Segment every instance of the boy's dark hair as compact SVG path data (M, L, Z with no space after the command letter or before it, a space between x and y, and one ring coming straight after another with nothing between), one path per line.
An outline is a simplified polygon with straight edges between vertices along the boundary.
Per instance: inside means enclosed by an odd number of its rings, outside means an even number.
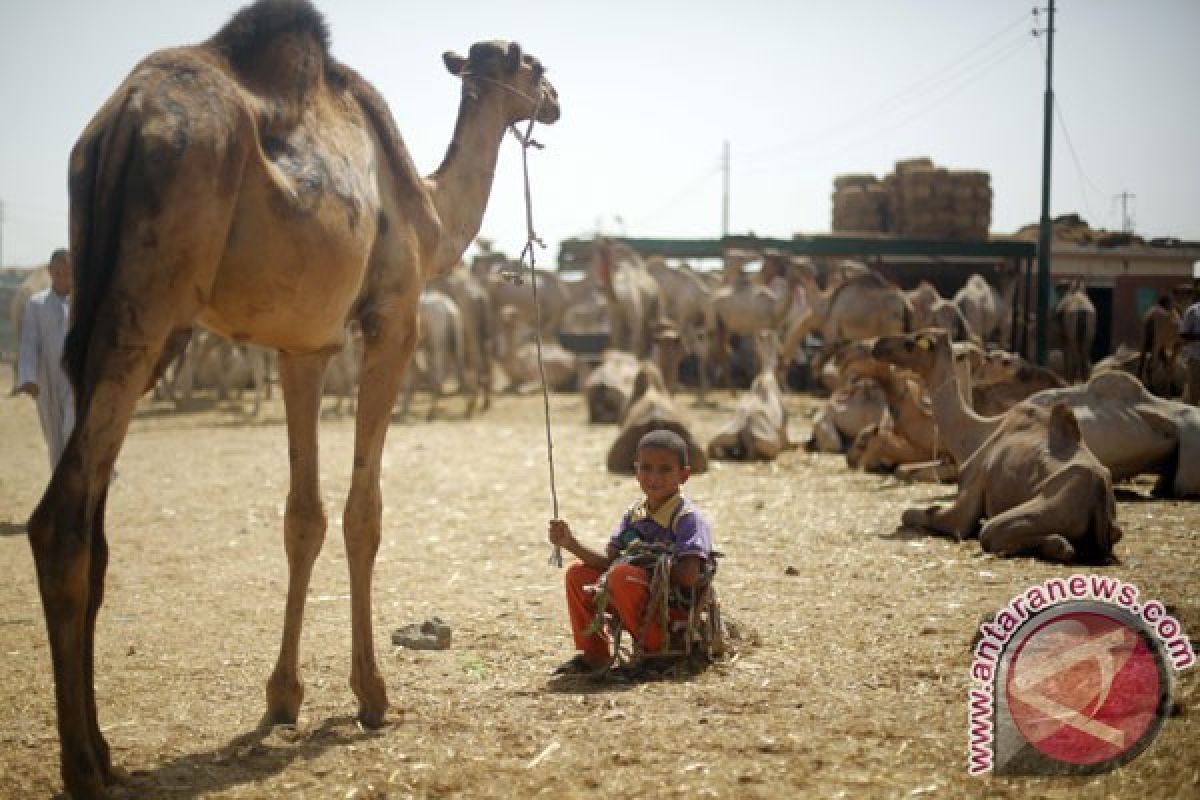
M64 248L58 248L53 251L50 257L50 264L70 256L68 250Z
M689 466L688 448L684 439L676 432L665 429L657 429L649 432L642 436L637 445L636 452L640 454L644 449L660 449L670 451L678 458L681 467Z

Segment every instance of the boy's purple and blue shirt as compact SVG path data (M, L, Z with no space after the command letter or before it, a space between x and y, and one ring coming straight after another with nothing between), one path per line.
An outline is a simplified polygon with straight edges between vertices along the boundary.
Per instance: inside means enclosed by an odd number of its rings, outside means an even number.
M712 534L711 525L697 506L678 492L654 513L648 512L644 499L624 514L609 541L609 546L619 551L624 550L635 538L650 543L672 544L676 557L686 555L697 556L707 560L712 550Z

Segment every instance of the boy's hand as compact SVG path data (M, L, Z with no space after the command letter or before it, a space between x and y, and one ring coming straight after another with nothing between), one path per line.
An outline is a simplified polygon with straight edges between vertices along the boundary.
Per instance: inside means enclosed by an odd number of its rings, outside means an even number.
M572 552L575 544L575 539L568 523L560 519L554 519L549 521L548 532L548 540L555 545L568 550Z

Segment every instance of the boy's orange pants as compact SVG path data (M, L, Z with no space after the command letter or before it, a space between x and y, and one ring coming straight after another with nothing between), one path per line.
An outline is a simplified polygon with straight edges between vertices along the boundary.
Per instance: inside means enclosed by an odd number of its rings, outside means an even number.
M583 633L594 622L596 593L585 588L597 583L603 573L576 560L567 568L565 578L567 602L575 645L591 663L599 663L611 657L610 644L611 638L606 628L590 636ZM649 597L649 573L643 568L628 564L620 564L611 569L607 582L609 596L607 609L618 616L624 629L635 636L639 635L641 623ZM644 646L647 653L656 652L662 641L662 632L657 624L651 623L645 635Z

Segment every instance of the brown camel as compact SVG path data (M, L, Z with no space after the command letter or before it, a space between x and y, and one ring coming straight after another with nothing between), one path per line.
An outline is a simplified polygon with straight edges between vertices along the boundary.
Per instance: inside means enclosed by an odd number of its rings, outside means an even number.
M987 354L978 370L974 372L970 404L976 413L986 416L999 415L1031 395L1048 388L1060 388L1066 385L1060 377L1049 369L1032 364L1018 354L994 349Z
M637 444L644 435L652 430L667 429L678 433L687 444L691 468L694 473L706 472L708 464L707 454L692 432L690 423L667 389L660 371L652 361L642 361L635 379L633 392L626 410L622 417L618 433L610 447L606 460L607 470L616 473L632 473Z
M1160 475L1155 494L1184 497L1200 494L1200 409L1149 394L1134 376L1117 370L1095 375L1087 384L1040 391L1021 403L1046 408L1060 401L1067 403L1078 422L1088 448L1111 473L1113 481L1122 481L1144 473ZM930 395L941 438L957 464L962 465L1000 425L1004 416L983 417L970 409L958 393L948 334L936 328L905 335L880 338L873 349L876 357L917 372L932 388Z
M629 403L640 362L629 352L609 348L603 352L601 362L589 372L584 382L583 391L588 412L588 421L593 424L618 423Z
M466 369L470 374L470 381L465 388L468 395L467 416L471 415L479 402L483 411L490 409L492 386L492 339L495 326L490 302L486 290L464 264L460 263L447 274L434 281L432 285L453 299L457 305L462 318Z
M1006 347L1011 347L1012 311L1013 299L1017 282L1015 271L1010 270L1002 273L1000 289L992 285L980 274L972 274L964 285L954 295L953 302L961 311L971 331L984 343L994 342Z
M788 415L783 403L781 390L776 375L779 345L778 333L773 330L759 331L757 341L760 370L749 390L740 397L734 415L709 441L707 451L710 458L734 460L773 460L784 450L794 448L787 433Z
M731 285L721 287L714 291L708 311L706 328L711 360L721 366L726 385L733 389L730 373L731 355L728 337L736 335L754 342L760 329L779 330L785 321L794 301L795 290L801 280L796 269L785 269L785 286L782 291L750 281L745 275L740 274Z
M1168 398L1175 393L1176 364L1182 350L1183 340L1179 334L1180 314L1172 305L1169 296L1164 296L1143 315L1143 342L1138 362L1137 375L1151 392Z
M553 390L574 389L578 378L578 356L555 341L542 341L541 346L541 366L539 367L539 347L536 341L518 342L517 332L521 315L519 309L513 306L505 306L499 310L499 339L503 346L501 365L508 377L506 392L523 394L540 389L543 373L547 388Z
M302 700L298 645L311 569L325 536L326 518L318 485L317 434L322 375L350 317L360 321L365 341L352 474L343 525L350 576L353 645L350 680L363 726L381 727L389 701L373 648L371 579L381 533L380 470L390 413L415 343L417 295L429 279L454 267L479 228L507 127L532 117L549 124L560 117L557 97L538 61L506 41L474 44L467 58L447 52L445 67L462 81L462 102L444 162L425 180L418 174L382 98L363 78L331 57L325 20L304 0L273 0L246 7L204 44L155 52L141 62L90 122L71 153L69 188L76 293L64 361L77 392L77 425L28 526L52 652L64 783L73 798L101 798L115 777L97 716L93 677L93 640L109 554L103 522L112 469L139 396L154 383L155 360L171 332L197 321L232 339L277 349L286 409L291 480L284 518L289 577L282 641L275 669L267 682L265 723L295 723Z
M1068 383L1085 382L1091 375L1091 349L1096 331L1096 311L1081 281L1077 280L1068 285L1055 307L1053 314L1054 323L1061 338L1064 355L1064 377Z
M942 296L934 286L923 279L915 289L905 292L912 309L911 329L937 327L950 331L953 341L967 341L979 338L970 326L959 307L952 301Z
M958 494L951 505L906 510L902 516L902 526L963 539L977 535L983 551L1005 555L1035 555L1051 561L1105 564L1113 560L1113 547L1123 535L1116 523L1116 506L1109 472L1087 448L1072 410L1066 402L1057 402L1048 408L1029 405L1016 406L1002 418L991 436L960 466Z
M610 324L610 347L633 353L636 358L649 357L654 341L655 331L661 320L659 285L647 269L640 255L630 247L600 238L593 249L592 271L596 281L607 299Z

